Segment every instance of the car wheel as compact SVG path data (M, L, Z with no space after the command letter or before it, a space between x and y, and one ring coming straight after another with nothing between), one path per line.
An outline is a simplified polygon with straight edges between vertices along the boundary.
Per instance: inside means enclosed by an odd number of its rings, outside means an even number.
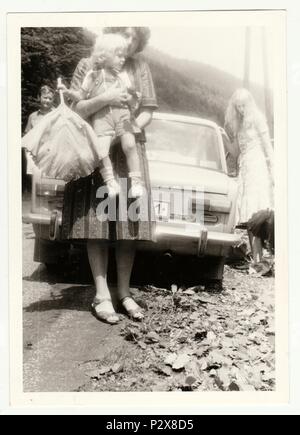
M36 237L34 247L34 261L39 262L46 264L53 264L59 265L61 261L67 254L69 246L58 242L40 238Z
M61 264L55 263L44 263L48 272L52 274L62 273L62 269Z
M205 276L206 274L206 279L210 280L213 282L219 282L223 280L224 269L225 261L225 257L211 257L207 259L206 271Z

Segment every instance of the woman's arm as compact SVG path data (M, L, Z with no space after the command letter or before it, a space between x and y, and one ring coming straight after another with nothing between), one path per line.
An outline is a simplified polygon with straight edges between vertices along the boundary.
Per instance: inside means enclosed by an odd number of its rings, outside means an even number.
M273 163L274 151L271 143L270 136L268 131L266 131L260 135L261 139L262 147L266 157L266 159L272 163Z
M274 183L274 152L273 147L271 143L269 131L268 126L264 118L262 116L262 118L258 120L257 126L257 130L260 138L262 150L263 150L267 163L270 173L271 177Z
M32 122L32 114L30 114L27 122L26 129L25 127L24 135L30 131L33 127Z
M226 140L225 148L233 158L237 160L239 156L240 152L240 150L237 137L236 134L234 134L232 130L229 126L225 124L224 129L227 135L228 139L229 140Z
M123 90L122 90L116 86L113 86L103 93L92 98L87 100L81 100L75 105L73 107L74 110L85 119L89 118L93 114L108 105L122 106L126 101L127 93L125 94ZM82 58L79 62L73 74L72 81L71 80L70 90L75 91L80 90L85 77L88 72L91 68L91 62L89 58Z
M74 109L83 119L88 119L91 115L100 110L107 105L108 105L109 101L106 96L106 92L87 100L82 100L77 103Z
M271 143L270 136L268 131L267 131L262 134L261 135L261 142L262 146L266 159L272 182L274 185L274 151Z
M134 63L135 69L135 78L137 85L137 89L141 96L140 101L140 111L136 119L138 126L142 129L151 123L152 119L153 111L157 109L157 102L156 95L151 73L148 64L141 58L137 58Z
M149 109L144 108L141 112L136 119L136 122L139 128L142 129L144 128L151 123L153 114L153 110L149 108Z
M237 160L239 156L240 152L240 151L237 138L235 138L232 140L233 141L229 140L226 145L227 151L231 154L233 158Z
M92 98L87 100L82 100L78 102L75 108L76 112L83 118L86 119L95 113L103 108L108 105L121 107L126 102L128 98L128 94L124 90L119 87L117 83L115 85L111 86L108 90L103 93Z

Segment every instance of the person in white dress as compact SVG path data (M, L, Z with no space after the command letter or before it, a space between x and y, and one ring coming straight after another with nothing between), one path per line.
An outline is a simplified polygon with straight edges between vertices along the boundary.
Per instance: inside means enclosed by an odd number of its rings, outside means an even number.
M273 210L274 206L273 190L274 182L273 149L270 138L269 130L265 118L257 106L253 97L249 91L245 89L239 89L232 95L227 108L225 118L225 128L232 142L232 149L229 151L237 158L238 168L238 193L236 209L236 224L247 224L253 215L258 212L264 210ZM248 229L254 264L262 261L262 244L260 238L253 235Z

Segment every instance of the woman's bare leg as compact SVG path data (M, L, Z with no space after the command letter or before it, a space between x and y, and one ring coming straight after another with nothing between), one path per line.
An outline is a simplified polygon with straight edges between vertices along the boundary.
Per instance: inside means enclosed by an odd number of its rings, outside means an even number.
M108 245L98 241L90 240L87 243L87 247L88 257L90 265L96 288L96 299L110 298L110 292L108 288L107 281L108 254Z
M261 239L258 237L253 235L251 231L248 231L248 233L253 260L254 264L255 264L261 261L262 259L262 246Z
M135 246L135 242L127 241L119 241L116 246L116 252L115 250L117 270L118 286L118 297L121 301L124 297L130 296L130 279L134 262L135 254L136 251Z
M96 288L95 302L99 304L94 306L96 312L101 320L106 320L110 323L116 323L119 319L114 310L111 300L111 295L108 287L107 280L108 256L108 245L104 243L97 241L91 240L87 242L87 247L88 257L90 265ZM105 319L103 316L103 313L111 313L110 317Z
M258 263L262 261L262 243L260 238L255 236L253 236L252 245L253 255L254 263Z
M118 297L121 302L123 306L131 317L136 320L142 320L144 316L142 308L131 298L130 293L130 279L134 262L135 254L136 251L135 246L135 242L126 241L122 242L123 241L117 243L116 250L116 258L118 281Z

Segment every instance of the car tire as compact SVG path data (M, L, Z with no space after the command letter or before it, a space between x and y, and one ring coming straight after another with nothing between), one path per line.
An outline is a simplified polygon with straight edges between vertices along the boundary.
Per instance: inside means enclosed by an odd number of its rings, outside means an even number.
M60 264L61 260L67 255L68 247L67 245L58 242L36 237L34 247L34 261L39 262L46 264Z
M50 274L60 274L62 271L62 265L58 263L44 263L45 266L47 270Z
M207 259L207 270L206 275L208 280L215 281L221 281L223 280L225 261L226 257L211 257Z

